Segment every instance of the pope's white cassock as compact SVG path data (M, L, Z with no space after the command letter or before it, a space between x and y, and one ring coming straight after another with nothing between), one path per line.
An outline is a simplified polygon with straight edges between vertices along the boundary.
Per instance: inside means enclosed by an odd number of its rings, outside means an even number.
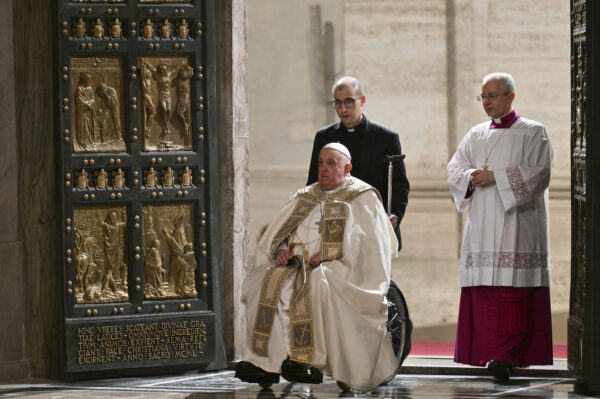
M397 241L378 194L373 188L358 179L349 176L335 190L323 191L317 183L304 188L296 193L263 235L256 249L253 266L249 269L243 287L242 299L245 303L248 328L248 343L244 359L268 372L281 373L281 363L288 357L294 361L318 368L321 372L358 390L371 390L394 374L398 366L391 343L391 335L386 331L387 313L386 295L390 284L391 261L396 255ZM274 255L282 248L289 249L296 266L275 266ZM321 264L313 269L308 263L309 256L321 251Z
M462 287L481 286L546 287L550 286L548 224L548 190L553 152L547 133L543 125L515 114L517 118L509 128L490 129L490 121L475 125L463 139L448 166L450 189L459 213L470 205L460 256L460 283ZM485 165L494 172L496 183L483 187L475 187L471 194L470 179L471 173Z

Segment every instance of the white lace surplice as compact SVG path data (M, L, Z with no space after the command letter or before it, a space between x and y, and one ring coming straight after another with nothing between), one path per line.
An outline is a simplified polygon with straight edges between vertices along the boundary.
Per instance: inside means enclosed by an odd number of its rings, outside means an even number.
M536 122L521 117L508 129L489 129L489 121L472 128L462 140L448 166L450 189L459 213L470 204L461 250L460 262L461 266L460 281L462 287L475 286L502 286L529 287L550 286L548 214L548 190L553 150L544 126ZM465 200L471 173L486 164L486 156L488 169L493 171L496 183L485 187L476 187L471 197Z

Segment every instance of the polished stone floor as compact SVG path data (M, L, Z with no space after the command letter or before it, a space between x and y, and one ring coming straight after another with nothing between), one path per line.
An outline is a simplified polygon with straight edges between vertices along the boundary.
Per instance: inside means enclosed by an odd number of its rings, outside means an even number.
M319 385L288 383L283 380L269 390L261 390L258 385L244 383L234 378L233 371L221 371L206 373L191 372L186 374L154 377L111 379L75 382L60 382L38 381L23 383L0 384L0 398L34 398L38 399L81 398L94 398L209 399L289 398L308 399L353 398L392 398L396 399L411 398L467 399L472 398L565 398L574 399L590 397L576 392L574 380L568 376L567 370L529 370L511 379L509 383L502 385L493 382L492 378L485 375L483 369L475 368L460 368L455 375L411 374L400 374L388 384L368 393L342 392L334 380L326 377L323 383ZM429 362L429 368L422 368L418 365L407 367L406 370L434 370Z

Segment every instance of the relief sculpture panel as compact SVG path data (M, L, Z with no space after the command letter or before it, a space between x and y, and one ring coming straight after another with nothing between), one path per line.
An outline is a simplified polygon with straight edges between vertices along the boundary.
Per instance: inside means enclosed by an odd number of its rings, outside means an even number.
M124 302L128 300L126 250L127 246L126 237L126 222L127 218L125 206L111 206L113 207L74 208L75 238L75 294L77 303L91 303Z
M193 209L190 203L182 205L167 205L145 206L143 211L144 231L144 294L147 299L182 298L192 298L197 297L195 273L197 264L194 248Z
M124 138L123 79L122 74L122 60L117 57L72 57L71 62L71 93L73 100L72 126L73 130L73 144L75 152L113 152L126 151L126 146Z
M144 151L192 150L191 140L190 91L190 82L194 75L188 57L141 57L140 62L140 74L141 90L143 98L142 124L144 133L143 146Z

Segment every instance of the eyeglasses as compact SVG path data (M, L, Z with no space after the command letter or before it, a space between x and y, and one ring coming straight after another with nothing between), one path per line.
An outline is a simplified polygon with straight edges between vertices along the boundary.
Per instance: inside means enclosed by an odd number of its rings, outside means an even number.
M343 103L347 107L345 108L350 108L355 106L355 101L361 98L361 96L359 96L355 98L347 98L342 101L342 100L335 99L329 102L335 109L340 109Z
M487 99L491 100L489 101L493 101L497 98L502 95L507 95L511 92L506 92L500 94L492 93L488 95L482 94L476 97L477 101L484 101Z

